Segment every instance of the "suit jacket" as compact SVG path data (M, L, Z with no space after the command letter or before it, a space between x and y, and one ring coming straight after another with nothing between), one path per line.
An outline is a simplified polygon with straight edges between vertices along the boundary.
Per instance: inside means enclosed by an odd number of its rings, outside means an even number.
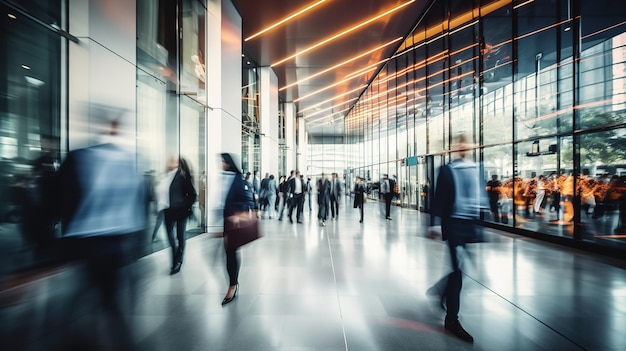
M230 182L230 188L226 196L224 207L224 219L239 212L244 212L248 211L254 207L253 192L252 188L241 173L226 172L228 173L224 176L233 177L232 182Z
M472 162L462 160L456 160L441 168L438 175L434 197L431 209L431 215L441 218L442 240L450 240L451 243L460 245L478 240L478 228L477 223L480 217L480 212L487 207L485 203L485 197L480 195L484 192L479 180L478 165Z
M341 195L341 182L339 178L335 178L337 179L332 180L333 184L333 194L336 199L339 199Z
M355 184L354 191L354 200L353 207L356 208L362 206L364 203L365 188L363 184Z
M145 193L146 189L142 177L136 172L135 157L131 152L110 143L72 151L68 154L59 171L59 196L61 203L59 216L62 222L62 231L64 236L81 237L123 235L135 233L144 229L146 224L146 208L148 204Z
M196 200L197 194L189 176L183 176L181 169L178 169L170 185L169 189L170 205L169 209L179 211L191 211L192 205Z
M295 195L295 193L296 181L302 182L301 183L301 190L303 195L306 191L306 184L302 178L298 177L299 178L294 177L287 181L287 192L291 198L291 196Z
M396 192L395 189L397 183L396 182L394 179L389 179L390 191L389 189L390 193L391 193L395 195L399 195L399 192Z

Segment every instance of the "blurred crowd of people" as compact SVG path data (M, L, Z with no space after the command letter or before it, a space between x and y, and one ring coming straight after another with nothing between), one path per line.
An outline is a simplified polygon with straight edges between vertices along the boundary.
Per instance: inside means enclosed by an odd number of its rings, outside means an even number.
M626 176L605 175L594 177L584 174L579 175L575 178L573 174L553 173L546 176L540 175L530 178L517 177L501 180L495 175L486 183L486 190L488 194L491 212L494 222L509 223L509 216L515 213L525 218L537 218L541 217L548 221L569 223L573 222L576 200L580 205L581 215L595 219L601 218L611 211L619 211L619 223L614 231L623 233L626 229L625 213L626 189Z

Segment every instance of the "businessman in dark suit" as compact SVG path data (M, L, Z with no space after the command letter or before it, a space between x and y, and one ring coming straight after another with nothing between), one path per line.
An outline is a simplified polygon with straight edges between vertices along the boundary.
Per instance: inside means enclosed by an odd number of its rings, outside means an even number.
M108 332L107 339L112 349L128 349L132 346L131 325L126 322L119 299L119 285L124 275L128 275L130 271L121 269L138 258L138 245L143 236L146 224L147 201L144 181L136 171L136 156L133 151L126 148L118 131L118 121L109 116L116 110L95 105L90 107L94 129L101 128L106 131L100 138L97 145L71 151L61 165L58 176L57 198L60 202L53 212L61 220L64 258L84 262L85 280L88 284L83 292L77 291L75 297L69 299L71 307L67 314L68 321L74 322L74 318L85 315L85 307L92 307L91 300L83 298L92 285L98 293L98 299L92 314L102 323L102 327ZM67 338L82 340L80 330L76 331L71 327L66 329ZM90 349L90 345L80 345L85 349Z
M333 220L337 216L338 218L339 210L339 205L341 198L341 182L338 177L338 173L332 173L332 179L330 183L331 184L330 193L330 202L331 214Z
M291 224L293 223L292 214L295 207L296 210L296 219L298 223L302 223L301 217L303 210L304 197L306 193L306 185L304 181L301 176L299 171L295 171L295 176L291 178L288 182L287 186L287 190L288 198L291 203L289 210L288 216Z
M460 308L460 295L462 284L462 254L466 244L480 240L480 228L477 223L483 210L487 209L487 202L481 182L479 165L465 157L471 150L464 135L459 135L456 140L455 149L459 157L441 168L437 180L433 205L431 209L434 219L440 219L442 237L447 243L449 250L452 268L452 272L444 277L427 292L428 295L438 296L442 305L446 308L445 328L461 339L473 343L473 338L461 325L458 319L458 315Z
M387 220L391 220L390 213L392 200L396 195L394 191L395 187L395 180L389 178L387 174L383 174L383 180L380 185L382 195L384 199L385 203L385 215Z

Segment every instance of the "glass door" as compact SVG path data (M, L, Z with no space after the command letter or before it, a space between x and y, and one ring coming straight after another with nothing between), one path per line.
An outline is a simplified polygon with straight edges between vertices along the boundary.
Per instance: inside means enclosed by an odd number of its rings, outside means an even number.
M408 200L407 201L407 205L409 208L416 209L418 208L419 191L418 176L418 165L407 166L408 173L407 178L407 195Z
M420 181L420 210L427 213L430 213L431 201L435 192L435 183L439 172L439 168L443 165L444 159L443 155L433 155L427 156L423 159L423 163L419 164L421 171L418 172L421 176Z
M409 207L408 199L409 199L408 168L406 165L406 160L401 160L403 161L398 161L398 165L399 173L397 181L398 181L398 189L400 193L397 199L401 207Z
M193 233L202 233L206 228L206 212L205 208L206 198L206 125L205 110L203 105L192 99L186 96L181 97L180 118L180 157L185 159L188 163L192 176L194 186L198 195L198 197L192 208L193 214L190 218L187 225L187 230Z

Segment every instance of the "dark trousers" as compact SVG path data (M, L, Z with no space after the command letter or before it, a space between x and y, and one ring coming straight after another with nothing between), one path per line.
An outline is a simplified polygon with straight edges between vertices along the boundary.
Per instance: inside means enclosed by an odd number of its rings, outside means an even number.
M136 286L138 278L131 264L138 258L138 241L144 238L143 231L124 235L102 236L97 236L85 238L70 238L64 241L64 247L71 256L65 256L70 259L75 259L84 264L85 279L80 279L85 285L78 284L78 288L68 296L69 305L63 317L66 321L56 321L60 323L75 323L78 318L83 318L86 310L90 310L95 307L94 318L102 323L100 332L104 330L111 349L120 350L127 350L132 349L132 325L127 322L124 316L124 302L134 303L136 298ZM91 334L91 339L83 339L81 336L85 331L82 325L74 325L64 331L60 338L64 340L61 344L69 343L73 349L93 349L92 343L99 343L98 337ZM93 287L97 295L95 300L90 299L89 293ZM123 284L127 283L126 288L121 295Z
M185 247L186 240L185 235L187 216L186 210L166 209L164 213L165 224L169 242L172 253L172 268L178 263L182 263ZM176 238L174 235L174 225L176 225ZM178 243L175 243L177 239Z
M336 218L335 217L336 214L338 217L339 209L339 204L338 200L334 194L331 194L330 197L330 206L332 218Z
M292 217L292 213L293 211L295 207L296 209L296 217L297 221L300 221L301 215L303 211L303 202L304 198L303 194L294 194L293 198L291 200L292 203L289 209L289 213L288 213L290 220Z
M458 316L460 308L460 294L462 286L462 278L460 250L464 246L451 244L448 241L448 245L452 267L452 272L440 279L432 288L446 301L446 320L454 321Z
M226 265L227 271L229 278L229 286L233 286L238 284L238 278L240 267L240 258L237 249L225 249L226 259Z
M386 193L385 195L384 193L385 207L385 212L386 218L390 218L390 213L392 198L393 200L394 194L392 193Z
M496 196L490 196L489 201L491 211L495 222L499 222L500 220L500 216L499 212L498 203L499 198Z
M448 246L449 250L452 268L453 271L448 275L447 287L445 292L447 312L446 319L451 320L455 320L458 316L460 305L460 294L462 286L462 274L460 262L461 259L460 254L461 246L457 245L453 245L448 242Z
M364 204L362 203L356 206L359 208L360 216L360 220L362 223L364 216Z
M326 221L329 210L329 200L326 196L322 194L323 195L318 195L318 219L321 220Z
M161 225L163 224L164 220L164 210L160 210L157 214L156 220L152 235L152 241L154 241L155 240Z

